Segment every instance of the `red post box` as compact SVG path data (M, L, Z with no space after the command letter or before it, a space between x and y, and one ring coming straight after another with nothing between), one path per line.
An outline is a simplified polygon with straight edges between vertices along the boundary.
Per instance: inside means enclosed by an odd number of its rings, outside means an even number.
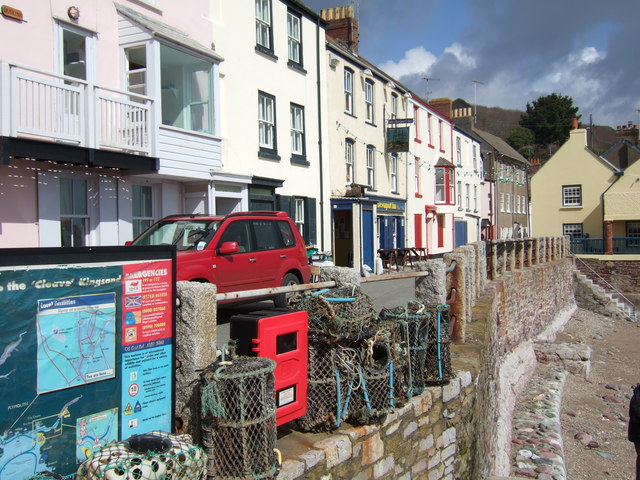
M276 425L279 426L302 416L307 412L308 358L308 312L282 309L256 311L241 315L235 315L230 318L230 338L236 341L236 352L240 355L267 357L277 362L274 373L275 381Z

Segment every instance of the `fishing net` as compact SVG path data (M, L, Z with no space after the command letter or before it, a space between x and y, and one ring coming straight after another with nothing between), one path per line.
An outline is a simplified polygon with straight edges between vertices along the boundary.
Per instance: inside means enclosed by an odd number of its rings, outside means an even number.
M278 473L279 464L275 449L277 432L276 426L273 372L276 364L273 360L262 357L236 357L229 361L219 360L202 373L202 384L203 443L210 458L207 467L207 477L219 480L259 479L272 478Z
M349 288L328 289L312 292L307 292L294 298L291 303L293 308L307 311L309 316L309 332L339 337L360 336L373 328L377 317L377 313L370 297L355 287Z
M176 480L180 479L197 480L204 479L206 474L207 457L203 449L193 444L191 437L187 434L181 435L175 435L160 431L154 431L143 435L135 435L122 442L112 442L98 450L80 465L75 478L79 480L99 479L114 480L165 480L169 478ZM42 478L56 478L54 477L38 477Z
M450 352L450 347L451 339L450 334L449 305L437 305L428 307L430 316L429 329L427 336L428 340L427 345L426 363L424 372L425 383L433 385L439 385L448 383L452 376L452 370Z
M43 472L36 473L36 474L28 478L28 480L64 480L65 477L55 473L47 471L43 471Z

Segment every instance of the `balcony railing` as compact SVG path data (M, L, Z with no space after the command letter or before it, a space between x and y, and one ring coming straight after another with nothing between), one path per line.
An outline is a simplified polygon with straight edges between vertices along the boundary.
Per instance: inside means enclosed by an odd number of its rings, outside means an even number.
M571 251L575 254L603 254L604 252L603 238L571 238ZM613 254L640 254L640 237L613 237Z
M149 97L96 85L76 78L54 74L29 67L0 62L0 133L4 136L16 137L23 136L46 138L90 148L106 148L153 156L153 149L151 132L153 100Z

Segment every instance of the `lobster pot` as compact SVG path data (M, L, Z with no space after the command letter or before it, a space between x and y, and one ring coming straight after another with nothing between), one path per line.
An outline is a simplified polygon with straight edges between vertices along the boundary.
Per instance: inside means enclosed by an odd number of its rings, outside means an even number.
M27 479L29 480L64 480L65 477L62 476L58 474L48 471L42 471L44 472L39 472L32 476Z
M307 413L298 419L298 427L303 431L330 431L336 428L337 424L338 394L338 381L342 388L346 388L346 378L340 379L340 374L336 375L336 368L334 362L334 352L335 346L329 345L328 338L312 334L309 338L309 370L307 396Z
M237 357L231 362L223 362L215 369L209 369L203 376L204 385L202 389L203 427L203 440L209 459L207 467L207 477L216 480L256 479L273 478L277 474L278 462L275 451L276 435L276 409L274 397L274 377L275 361L262 357Z
M348 414L348 418L352 423L364 425L374 423L384 418L393 408L395 401L395 394L393 391L393 385L390 381L390 364L381 372L365 369L363 376L364 383L357 392L352 392L352 399ZM363 387L366 388L366 396L364 392Z
M430 315L425 306L412 301L406 307L398 307L381 311L380 316L381 322L394 331L395 345L390 347L397 359L398 366L396 370L397 374L396 391L401 401L422 393L425 387L425 380L424 376L427 354Z
M316 292L306 293L295 298L292 302L294 308L307 311L309 320L309 332L330 335L336 337L355 335L359 335L363 332L371 329L376 321L377 314L371 298L356 288L340 288Z
M452 374L450 351L450 345L451 341L450 334L449 309L448 305L439 305L430 308L430 320L428 324L428 333L427 352L424 373L424 378L426 383L432 385L440 385L448 383L450 381Z
M190 435L175 435L159 431L153 431L148 434L140 435L135 435L122 442L112 442L97 451L80 465L75 478L79 480L99 479L114 480L152 480L179 479L198 480L206 478L207 464L207 457L203 449L193 443ZM36 477L40 478L56 478L54 477Z

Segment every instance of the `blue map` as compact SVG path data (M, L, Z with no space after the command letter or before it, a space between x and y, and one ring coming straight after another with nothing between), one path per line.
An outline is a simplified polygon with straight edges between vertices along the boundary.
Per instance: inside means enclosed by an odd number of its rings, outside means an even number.
M87 459L93 452L94 450L99 449L109 443L118 440L118 409L114 408L109 410L90 415L91 416L82 417L77 420L76 435L77 439L76 444L76 459L79 464Z
M38 313L36 318L38 346L37 355L37 390L38 394L64 389L105 379L115 377L116 329L116 316L115 293L68 297L38 301Z

